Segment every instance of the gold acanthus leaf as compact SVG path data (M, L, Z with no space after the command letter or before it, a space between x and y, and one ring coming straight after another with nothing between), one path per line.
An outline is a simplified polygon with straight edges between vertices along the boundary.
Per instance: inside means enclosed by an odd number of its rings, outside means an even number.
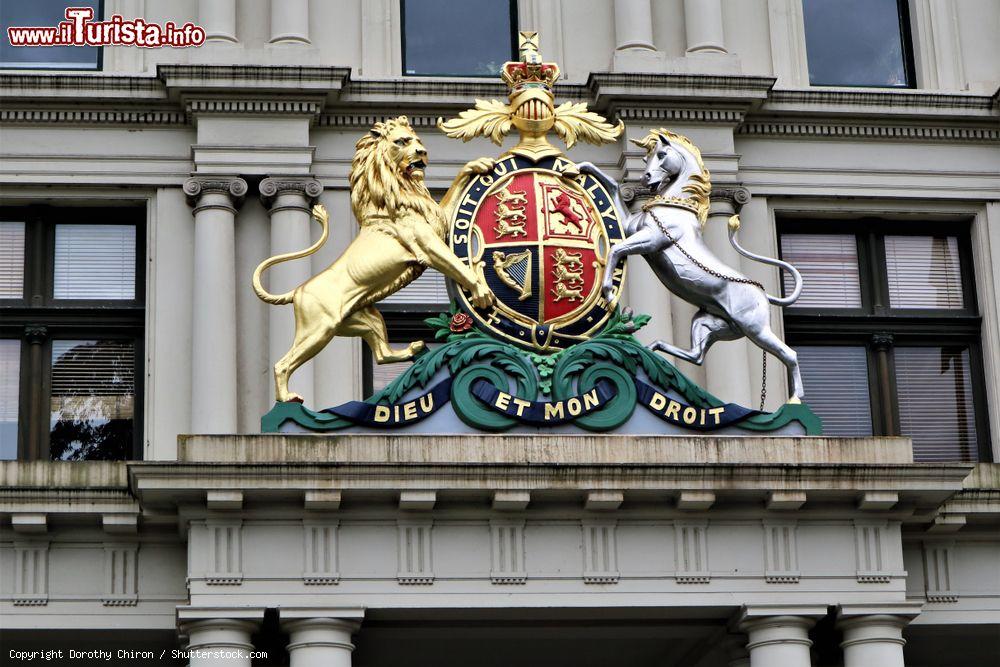
M578 140L597 145L614 142L624 129L624 124L620 119L617 126L607 122L603 117L596 113L588 111L585 103L578 103L566 102L555 109L555 132L565 143L568 148L572 148Z
M458 117L447 121L439 118L437 125L449 138L459 138L466 142L478 136L485 136L497 145L501 145L504 138L511 129L513 110L506 104L496 100L489 101L477 99L475 108L461 112Z

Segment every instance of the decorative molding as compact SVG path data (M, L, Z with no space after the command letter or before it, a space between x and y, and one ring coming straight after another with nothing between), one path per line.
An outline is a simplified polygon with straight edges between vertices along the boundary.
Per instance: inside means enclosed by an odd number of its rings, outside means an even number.
M588 584L608 584L617 583L620 575L617 563L617 537L616 533L617 521L613 519L583 519L581 523L583 535L583 581Z
M943 109L967 117L969 111L979 111L982 116L994 115L994 102L992 96L956 93L932 92L896 89L869 89L816 87L810 88L772 90L764 107L769 110L779 105L806 105L821 111L828 111L830 107L879 107L899 112L927 113L933 110L938 116Z
M647 124L653 124L683 121L692 121L705 123L740 124L746 116L743 111L732 109L706 108L674 108L652 107L617 107L615 113L616 117L625 121Z
M161 125L187 125L189 121L185 113L177 111L139 111L56 109L8 109L0 110L0 122L7 123L39 124L46 123L115 124Z
M209 519L205 523L208 533L208 553L210 569L206 576L206 584L211 585L239 585L243 583L242 561L242 521L238 519L227 520L217 519Z
M524 534L525 522L520 520L491 519L490 524L491 548L491 581L495 584L525 584L526 578Z
M951 541L923 542L923 555L925 582L925 589L927 602L940 603L958 603L958 594L952 587L954 552L955 543Z
M346 129L369 129L377 122L383 121L388 117L394 117L399 115L398 111L386 110L381 112L339 112L320 115L317 124L322 127L332 127ZM408 113L407 117L412 127L416 129L436 129L437 122L442 114L416 114Z
M339 520L303 520L304 546L304 557L303 582L307 585L335 585L339 583Z
M979 142L988 141L1000 141L1000 129L987 127L925 126L827 123L816 121L804 121L760 120L746 122L738 128L736 133L740 135L769 136L788 136L834 138L883 139L894 140L969 141Z
M104 547L104 562L105 584L104 592L102 599L103 606L134 606L138 603L137 586L138 579L137 564L138 543L118 544L106 543Z
M889 538L887 534L887 522L855 520L856 572L856 578L859 583L888 583L891 579L891 573L887 568L887 549Z
M275 209L274 207L280 195L287 194L299 195L305 201L301 206L292 208L303 208L307 210L319 197L323 190L322 184L314 178L302 177L269 177L262 180L259 185L259 189L262 203L273 213Z
M202 203L202 197L209 194L222 194L229 197L233 210L241 204L244 197L248 191L248 183L240 177L210 176L193 176L184 182L183 189L189 204L193 207L195 213L206 207Z
M14 569L14 586L13 605L18 606L45 606L48 602L48 595L49 583L48 576L49 554L49 543L45 541L14 541L15 562Z
M302 115L319 116L322 106L320 102L305 100L272 100L194 99L187 102L186 108L188 113L193 115L212 114L236 114L243 115L247 114L270 115Z
M429 519L401 519L397 521L398 531L398 564L397 579L400 584L409 585L429 585L433 583L434 577L432 558L432 533L433 521Z
M799 583L801 575L798 564L797 541L797 525L795 521L763 521L764 543L765 579L766 583Z
M711 578L708 562L707 531L708 527L708 521L675 521L675 578L677 583L690 584L708 584Z

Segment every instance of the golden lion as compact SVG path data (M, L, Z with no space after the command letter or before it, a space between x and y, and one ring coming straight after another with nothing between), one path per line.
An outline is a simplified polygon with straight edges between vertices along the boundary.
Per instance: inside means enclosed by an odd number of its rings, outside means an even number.
M421 340L397 350L390 347L383 317L372 305L412 283L430 265L468 291L475 306L487 309L493 302L493 296L483 278L459 260L444 242L449 217L456 199L473 174L484 173L493 167L493 159L480 159L465 164L439 205L434 201L423 182L428 153L405 116L374 124L372 130L358 141L349 177L352 210L361 227L356 237L342 255L327 269L285 294L269 294L261 284L261 274L275 264L312 255L324 244L329 235L328 212L319 204L311 211L323 228L320 239L306 250L274 256L259 264L253 275L253 287L258 297L270 304L294 304L295 338L291 348L274 366L276 401L303 401L301 397L288 391L288 379L295 370L318 353L335 336L360 336L369 346L378 364L410 359L425 347Z

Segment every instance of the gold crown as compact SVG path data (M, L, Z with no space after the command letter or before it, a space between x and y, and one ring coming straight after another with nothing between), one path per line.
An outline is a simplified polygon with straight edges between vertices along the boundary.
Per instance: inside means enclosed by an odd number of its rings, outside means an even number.
M537 31L521 31L519 35L519 49L520 61L508 61L503 65L501 76L512 92L522 87L540 85L551 91L560 74L560 69L556 63L543 63L538 50L539 40Z

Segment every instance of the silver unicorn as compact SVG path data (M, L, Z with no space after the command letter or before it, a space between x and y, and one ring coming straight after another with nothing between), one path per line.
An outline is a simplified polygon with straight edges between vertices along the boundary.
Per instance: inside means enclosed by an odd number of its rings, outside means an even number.
M762 285L728 266L712 253L703 240L702 229L707 220L711 182L698 148L687 138L662 128L633 143L647 150L646 168L641 181L656 194L637 213L631 213L622 200L619 184L591 163L580 163L579 169L596 177L611 193L627 235L625 240L611 248L601 288L606 299L612 299L614 268L629 255L642 254L663 285L677 296L699 308L691 323L691 349L684 350L661 340L654 341L649 347L700 365L711 345L717 341L734 340L744 336L779 359L791 372L794 393L788 402L799 403L804 393L797 356L771 329L769 303L786 307L797 300L802 290L802 275L791 265L780 260L754 254L741 247L735 236L740 224L738 214L729 219L729 240L738 253L750 259L779 267L790 272L794 278L794 288L788 297L780 298L767 294Z

